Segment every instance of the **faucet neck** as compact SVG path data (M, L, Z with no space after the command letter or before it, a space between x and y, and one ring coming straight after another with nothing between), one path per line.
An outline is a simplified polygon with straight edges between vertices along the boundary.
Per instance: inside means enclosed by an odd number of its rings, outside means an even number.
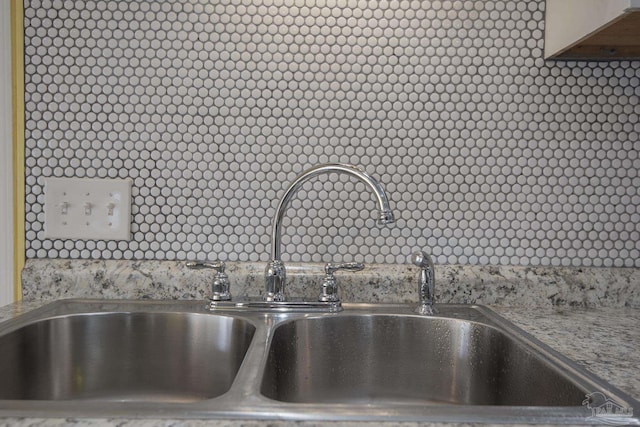
M280 200L276 209L272 224L271 249L271 260L275 260L279 261L281 258L281 231L283 218L290 201L303 184L305 182L316 176L327 173L341 173L350 175L365 183L373 192L377 200L380 211L380 215L378 219L378 223L385 224L393 222L393 217L386 194L380 184L366 172L354 165L337 164L324 164L313 167L300 174L289 186Z

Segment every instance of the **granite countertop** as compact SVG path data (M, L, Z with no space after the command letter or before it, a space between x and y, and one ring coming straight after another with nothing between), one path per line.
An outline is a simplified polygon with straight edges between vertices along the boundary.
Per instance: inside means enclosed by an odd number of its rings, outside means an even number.
M472 268L449 266L439 270L437 296L439 302L482 303L536 338L636 399L640 401L640 352L638 348L640 337L639 271L634 269L609 270L605 269L571 269ZM131 264L77 261L71 262L48 261L28 264L23 277L25 300L0 308L0 321L8 320L53 300L64 298L104 298L203 299L207 286L202 274L185 278L177 263L159 264ZM102 425L146 427L151 426L260 426L265 425L281 427L331 425L361 427L401 425L405 427L426 426L461 426L470 424L350 422L307 422L285 421L136 419L82 419L0 418L0 425L25 426ZM342 283L343 300L371 302L415 302L415 271L374 266L369 276L355 276L353 283ZM246 269L232 265L228 270L236 285L235 295L254 292L245 284L255 282L262 269L254 265ZM296 286L294 277L292 287L303 293L308 286L310 293L317 290L303 279ZM192 288L185 290L183 283L194 283Z

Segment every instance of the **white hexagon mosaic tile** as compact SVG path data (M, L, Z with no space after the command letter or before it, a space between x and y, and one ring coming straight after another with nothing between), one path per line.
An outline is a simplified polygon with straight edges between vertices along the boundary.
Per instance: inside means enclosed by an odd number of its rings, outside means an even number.
M268 260L271 218L283 190L302 170L322 162L345 162L359 165L384 184L398 219L392 226L376 226L373 195L346 176L327 176L306 184L287 211L283 236L284 261L363 261L367 263L405 263L411 251L421 247L434 255L437 263L640 267L640 61L595 62L547 62L543 61L544 0L445 1L301 0L105 1L25 0L26 168L26 221L27 257L179 260L200 258L249 261ZM131 178L133 182L132 240L128 242L44 239L43 186L45 177Z

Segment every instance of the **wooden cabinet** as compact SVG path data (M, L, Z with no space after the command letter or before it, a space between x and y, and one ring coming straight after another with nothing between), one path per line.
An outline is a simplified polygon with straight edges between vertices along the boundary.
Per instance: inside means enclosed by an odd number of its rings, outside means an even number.
M595 60L618 59L640 59L640 0L546 0L545 37L545 59L586 59Z

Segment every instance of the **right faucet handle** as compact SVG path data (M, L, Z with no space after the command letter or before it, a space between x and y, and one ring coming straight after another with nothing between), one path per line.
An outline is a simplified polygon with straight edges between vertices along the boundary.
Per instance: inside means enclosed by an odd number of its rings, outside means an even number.
M337 283L333 274L339 270L343 270L355 272L363 270L365 266L363 263L347 263L337 264L327 263L325 266L325 277L323 281L321 291L318 300L325 302L338 302L339 300Z
M436 309L433 305L434 301L435 283L435 270L433 262L430 256L423 251L419 251L412 254L411 258L411 262L415 265L421 268L419 279L419 294L420 304L416 310L419 314L428 315L433 315L437 313Z

